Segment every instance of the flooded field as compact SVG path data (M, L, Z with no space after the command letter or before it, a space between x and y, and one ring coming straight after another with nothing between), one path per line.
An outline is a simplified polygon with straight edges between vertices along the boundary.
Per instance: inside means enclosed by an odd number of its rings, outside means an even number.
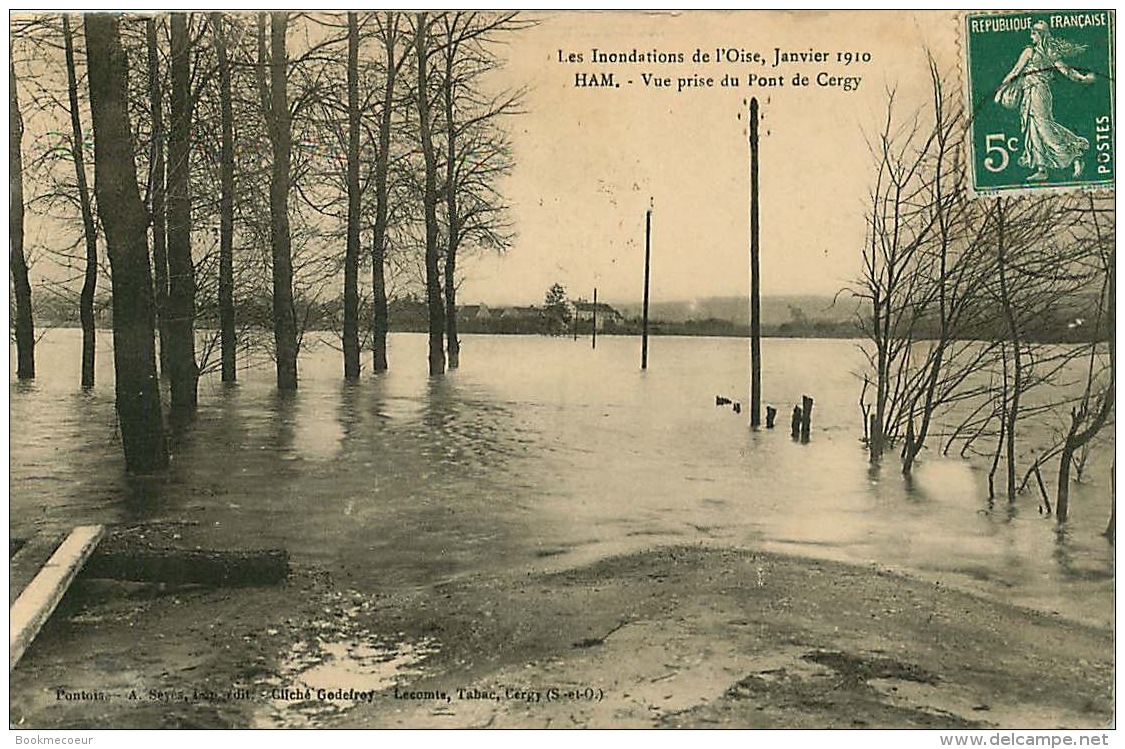
M752 433L745 417L715 406L716 394L747 401L747 342L739 339L654 338L648 372L639 372L639 344L630 338L600 337L597 349L565 338L465 336L461 370L434 381L425 376L425 337L403 333L391 336L391 372L344 385L338 352L324 344L309 347L302 356L300 391L279 397L269 369L242 371L237 387L223 387L215 374L201 380L198 421L173 437L173 469L161 479L130 479L124 475L113 409L112 352L101 352L98 388L86 394L78 390L78 330L49 331L38 347L40 377L31 385L10 381L10 533L20 538L39 528L90 522L171 520L191 522L212 546L286 547L297 565L315 565L343 575L357 591L403 590L487 571L563 569L621 553L663 545L697 544L771 550L892 569L1099 625L1113 621L1113 552L1101 535L1110 509L1109 445L1096 452L1072 495L1072 517L1065 534L1039 512L1036 494L1023 494L1014 508L986 503L984 464L927 453L909 484L892 467L872 473L863 453L856 376L862 357L851 341L768 339L763 342L765 400L779 408L779 429ZM381 643L322 643L350 667L379 672ZM811 442L796 444L788 435L788 413L806 392L816 398Z

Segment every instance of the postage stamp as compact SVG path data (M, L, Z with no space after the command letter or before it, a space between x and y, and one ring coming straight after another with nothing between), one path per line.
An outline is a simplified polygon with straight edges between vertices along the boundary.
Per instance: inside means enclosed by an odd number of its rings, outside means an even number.
M1039 190L1110 188L1114 184L1116 160L1115 148L1113 10L1078 11L1070 10L1017 13L967 13L964 18L962 45L965 57L965 79L969 124L970 186L976 195L994 195Z

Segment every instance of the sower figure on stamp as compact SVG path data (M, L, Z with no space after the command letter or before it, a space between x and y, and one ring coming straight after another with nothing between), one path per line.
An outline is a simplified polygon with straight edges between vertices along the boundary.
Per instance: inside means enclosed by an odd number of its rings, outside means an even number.
M1080 176L1084 167L1082 158L1089 148L1089 142L1055 121L1050 83L1055 70L1076 82L1090 84L1097 78L1093 73L1082 73L1070 67L1062 59L1082 52L1087 48L1052 36L1046 23L1039 21L1030 30L1031 44L1023 50L1018 60L995 94L995 101L1008 108L1020 110L1024 145L1018 164L1035 170L1026 179L1030 181L1048 180L1048 169L1071 169L1075 178Z

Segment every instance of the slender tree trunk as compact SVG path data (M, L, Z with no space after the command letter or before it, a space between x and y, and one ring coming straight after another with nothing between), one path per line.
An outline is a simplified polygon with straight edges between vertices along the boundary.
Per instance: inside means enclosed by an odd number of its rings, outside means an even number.
M218 293L221 346L221 378L224 383L233 383L237 380L236 363L236 340L233 268L234 196L234 144L231 78L231 71L224 15L216 12L210 15L215 36L218 65L220 97L221 140L220 163L220 237Z
M438 228L436 209L437 198L436 177L437 168L432 139L433 122L430 112L428 77L428 24L425 12L417 15L417 26L415 42L418 68L417 85L417 102L422 148L425 166L423 199L426 231L426 253L425 257L427 300L429 315L429 351L428 358L430 375L444 374L445 368L445 353L443 349L444 314L439 265Z
M68 83L68 97L71 125L71 154L75 170L77 191L83 225L85 249L85 271L79 306L82 335L81 368L81 387L92 388L95 383L95 360L96 338L94 314L94 303L97 281L97 231L90 196L86 172L83 131L81 121L73 37L69 14L64 13L62 19Z
M1111 462L1110 472L1111 484L1111 514L1106 528L1103 534L1111 544L1115 544L1115 514L1116 507L1115 484L1115 460Z
M167 251L169 288L167 309L168 357L172 414L180 418L187 417L196 412L198 369L195 361L194 338L195 295L196 289L191 244L190 158L192 115L190 59L190 42L188 36L188 14L178 12L171 15L171 119L168 146L168 240Z
M35 340L29 275L24 250L24 211L22 165L22 147L23 123L17 92L17 79L10 50L10 87L9 92L10 132L9 161L10 183L10 268L16 305L15 316L15 332L17 351L17 378L30 379L35 377L35 365L34 352Z
M994 484L995 476L999 466L1000 457L1003 451L1006 438L1008 405L1010 389L1008 377L1007 347L1001 342L1001 402L998 407L1000 426L988 476L988 491L990 503L995 497L995 488Z
M459 359L460 343L458 337L456 309L456 286L455 282L456 264L456 249L448 246L444 266L444 287L446 348L448 356L448 369L455 369L459 368Z
M278 390L296 390L298 385L297 357L298 353L296 317L293 293L293 274L290 227L287 209L290 184L290 166L292 145L291 122L287 93L287 51L286 46L287 12L271 12L270 95L270 124L273 158L270 185L274 333L276 357L277 384Z
M871 464L881 462L885 444L884 429L886 407L888 371L886 347L881 319L882 312L880 294L875 290L872 305L873 314L872 325L877 352L876 365L876 394L875 415L871 425L869 444L869 456Z
M167 376L169 371L168 353L169 335L166 310L168 302L168 267L166 243L165 174L163 100L156 21L156 17L148 17L146 21L146 32L150 97L150 114L152 121L152 133L150 163L151 178L150 195L153 270L155 283L155 303L160 339L159 359L161 376Z
M456 50L451 40L447 40L447 46L444 52L445 60L445 75L442 84L446 137L446 169L445 188L447 228L447 242L444 273L446 338L446 348L448 355L448 368L455 369L459 368L459 345L456 310L456 271L457 255L461 238L461 218L459 214L457 176L457 137L454 115L454 93L453 62Z
M1070 471L1075 450L1069 438L1060 453L1060 460L1058 476L1058 485L1056 497L1056 521L1061 524L1067 521L1069 509Z
M372 256L373 260L372 276L373 290L373 371L382 372L388 369L387 347L388 319L384 253L381 249L379 239L380 233L378 226L373 232Z
M1113 385L1102 394L1097 412L1091 414L1084 412L1080 414L1076 409L1071 412L1071 425L1061 450L1056 505L1056 517L1059 523L1067 521L1069 498L1069 476L1074 454L1096 436L1106 424L1113 409L1114 397ZM1086 426L1080 432L1079 427L1085 422Z
M117 408L127 469L134 473L148 473L167 467L168 461L156 367L154 306L147 248L147 216L137 186L127 102L126 65L118 34L118 15L93 13L85 15L90 95L95 151L95 191L107 245L113 283L113 329Z
M1002 309L1008 329L1008 338L1012 345L1013 364L1010 397L1005 415L1006 427L1005 431L1006 439L1005 450L1007 481L1007 496L1009 503L1015 503L1017 487L1015 455L1016 428L1019 415L1021 391L1023 386L1022 377L1022 346L1020 333L1007 276L1008 265L1006 253L1005 218L1005 204L1003 199L997 199L998 276L1001 294Z
M347 217L343 299L344 304L343 335L344 375L346 380L358 379L360 374L359 319L359 302L358 283L360 244L360 180L359 176L360 118L358 95L358 64L359 38L357 14L353 11L348 13L348 44L347 77L348 121L347 177L348 212Z
M389 202L388 189L389 154L395 83L399 63L395 59L398 17L388 11L384 18L384 42L386 54L386 74L378 133L378 147L376 155L374 182L376 207L372 253L373 311L373 370L377 372L385 371L388 367L387 348L388 316L385 275L385 265Z

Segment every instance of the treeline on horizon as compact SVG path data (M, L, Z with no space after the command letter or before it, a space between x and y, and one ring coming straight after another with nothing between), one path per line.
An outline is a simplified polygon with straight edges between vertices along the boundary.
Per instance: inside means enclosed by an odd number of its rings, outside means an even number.
M1097 299L1079 296L1061 300L1025 325L1023 332L1027 342L1067 344L1106 342L1111 332L1106 314L1097 308ZM572 335L589 336L593 324L589 320L567 321L552 316L547 307L511 308L498 306L491 308L496 314L483 320L470 312L474 305L457 307L457 330L464 334L517 335ZM798 312L785 322L762 323L763 337L846 339L860 338L871 320L823 318ZM718 317L670 321L650 318L649 335L749 338L749 325ZM411 297L388 301L388 332L428 333L428 313L424 301ZM60 296L43 296L36 303L37 318L44 327L78 327L80 322L72 301ZM340 334L343 311L342 298L308 303L307 331ZM998 308L973 315L974 324L958 331L961 340L1001 340L1004 335L1002 310ZM235 304L237 318L267 334L271 321L268 298L241 301ZM607 320L599 330L601 335L641 336L642 321L633 316L619 321ZM940 320L924 317L915 321L913 334L921 340L941 337ZM95 303L95 326L103 330L112 328L112 309L109 298L101 298ZM218 330L220 319L206 311L195 318L199 330ZM370 330L361 329L361 340L369 340ZM500 315L509 309L520 309L522 314Z

